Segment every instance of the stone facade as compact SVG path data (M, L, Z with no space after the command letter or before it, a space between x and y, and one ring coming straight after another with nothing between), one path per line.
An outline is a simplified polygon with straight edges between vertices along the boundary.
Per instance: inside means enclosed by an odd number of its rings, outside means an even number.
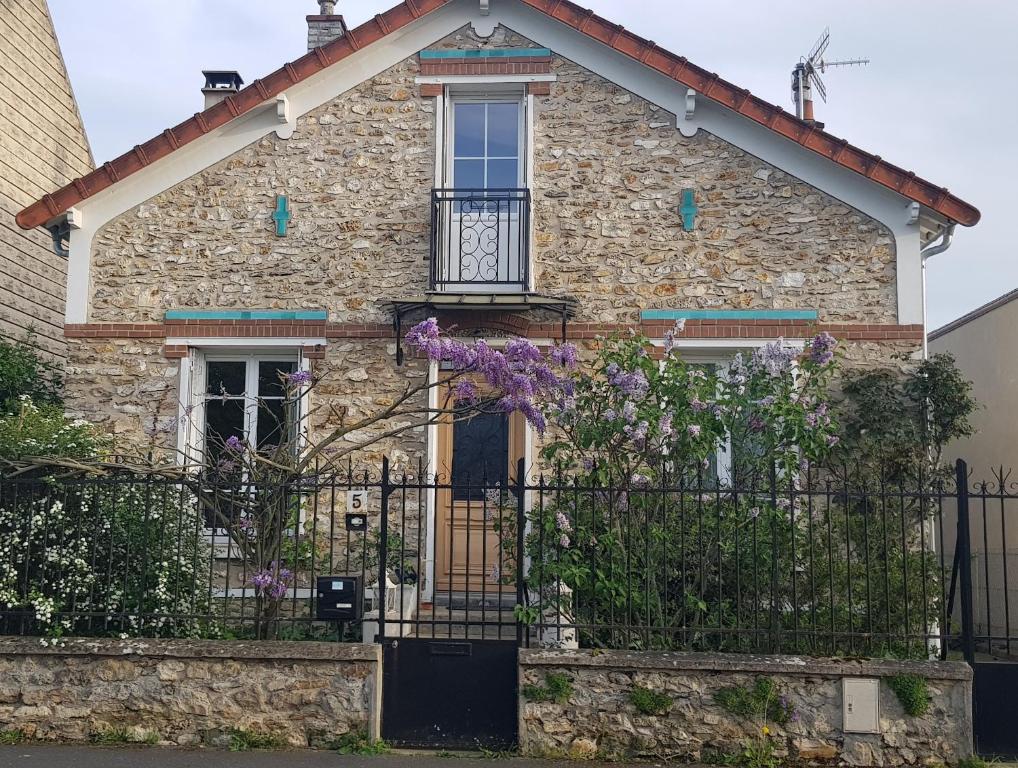
M0 643L0 730L18 729L33 740L85 741L92 735L115 729L127 729L128 738L180 745L226 745L232 728L274 737L281 743L302 747L324 745L348 732L360 732L378 739L381 656L380 646L308 643L254 643L169 640L65 640L57 646L42 647L38 639L1 638Z
M635 322L641 308L816 308L822 321L886 323L895 321L895 256L891 234L876 222L706 132L688 140L676 130L674 116L573 63L555 57L551 96L535 96L534 134L535 268L537 290L580 299L578 321ZM385 299L419 293L427 286L431 188L435 185L435 99L422 97L414 79L420 64L412 57L299 119L292 139L267 138L115 219L98 233L94 242L91 322L158 322L170 308L326 308L335 322L387 322L392 316ZM700 210L695 231L686 234L676 211L683 186L696 189ZM276 193L288 193L294 216L287 238L275 238L271 217ZM495 34L496 44L517 46L525 42L503 30ZM477 46L478 40L464 30L450 41L463 47Z
M63 329L67 259L54 253L50 234L41 228L25 232L15 224L15 215L29 203L93 169L93 160L57 40L46 0L5 0L0 18L0 203L0 339L20 341L31 330L34 344L50 361L64 357Z
M953 764L972 753L971 670L962 663L859 661L653 652L520 650L521 688L544 685L549 674L564 675L572 682L568 700L561 703L536 702L520 697L520 748L530 755L616 758L638 756L689 762L713 761L743 750L746 740L760 738L763 723L748 721L728 713L713 697L722 687L752 687L759 677L769 677L799 715L786 725L768 723L777 756L801 763L830 763L853 766L883 766ZM842 678L880 678L879 734L845 734L842 725ZM884 680L903 673L925 677L932 702L926 715L909 717ZM661 715L640 714L629 699L636 685L665 695L671 700L669 712Z
M896 322L895 252L891 234L879 223L705 131L686 139L676 129L675 116L561 57L553 56L550 95L535 95L533 158L534 234L532 257L537 291L578 299L574 324L637 324L642 309L816 309L821 323L865 324L873 329ZM390 299L418 295L428 286L431 188L435 185L436 103L413 82L421 67L413 56L298 119L292 139L267 137L114 219L98 232L93 242L89 322L159 329L167 309L327 309L330 324L377 324L385 330L393 317ZM172 446L175 361L159 362L155 339L74 339L68 379L72 412L110 426L116 433L150 441L153 429ZM404 372L393 366L391 341L329 338L325 360L314 363L328 380L319 390L323 429L332 404L354 416L397 395L405 384ZM485 41L466 28L430 46L438 49L539 46L502 27ZM916 341L861 342L848 345L846 360L869 365L889 362L893 353L913 351ZM696 189L699 210L694 232L684 232L677 209L683 187ZM277 237L270 216L281 193L287 194L293 215L286 238ZM397 447L410 458L425 444L422 431Z

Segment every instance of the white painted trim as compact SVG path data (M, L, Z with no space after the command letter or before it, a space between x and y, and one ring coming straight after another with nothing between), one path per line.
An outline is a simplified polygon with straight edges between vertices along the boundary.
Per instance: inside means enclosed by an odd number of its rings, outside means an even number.
M185 404L192 401L191 382L194 350L189 349L188 354L179 360L178 399L178 412L176 428L176 464L181 465L186 463L190 454L189 448L192 426Z
M425 557L425 583L422 592L422 602L432 602L434 593L435 573L435 532L437 501L436 489L432 483L426 494ZM426 464L426 475L434 476L438 470L438 449L439 425L430 423L427 427L426 444L427 455ZM434 410L438 408L438 389L432 386L428 395L428 408ZM428 380L432 382L437 380L439 375L439 364L433 360L429 365Z
M322 346L327 345L327 339L323 337L290 337L268 338L246 337L167 337L165 345L184 345L197 348L218 347L236 348L240 352L246 349L285 347Z
M378 44L368 46L287 91L292 125L303 115L470 23L483 30L500 23L676 115L685 116L687 87L541 13L513 0L499 2L488 17L481 17L476 0L457 0L389 35ZM922 323L919 242L919 226L908 224L901 211L912 201L708 99L698 99L693 120L679 120L681 133L690 136L703 129L883 223L894 234L897 260L897 320L903 324ZM110 220L282 127L278 122L275 99L195 141L79 204L85 226L70 233L66 323L88 322L91 249L96 232ZM266 206L270 205L270 190L266 190Z
M535 74L533 75L450 75L428 76L418 76L414 79L416 84L491 84L512 83L555 82L559 79L556 74Z
M535 154L535 99L532 94L527 93L524 100L524 141L525 145L522 149L521 156L525 165L524 170L524 184L533 198L535 187L535 176L534 172ZM537 249L530 247L526 255L531 263L527 265L528 284L526 290L535 291L535 282L534 255ZM531 200L531 215L529 221L529 242L532 244L536 242L535 235L535 217L533 213L533 200Z

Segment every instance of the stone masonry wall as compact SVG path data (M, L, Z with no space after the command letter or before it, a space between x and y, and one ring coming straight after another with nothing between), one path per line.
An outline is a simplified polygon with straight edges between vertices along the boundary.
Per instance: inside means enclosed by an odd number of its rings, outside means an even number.
M55 647L43 647L36 638L0 638L0 730L20 730L28 737L41 740L82 741L97 733L124 728L132 740L156 739L163 744L226 746L231 728L272 736L291 746L320 746L349 732L363 732L378 739L381 658L379 646L311 643L255 643L164 640L68 640Z
M759 676L771 679L799 715L785 726L769 723L777 756L801 763L833 763L852 766L951 765L972 753L971 670L962 663L863 661L654 652L520 650L521 692L528 685L545 686L548 674L563 675L572 682L568 700L562 703L534 702L520 697L520 740L522 752L533 755L586 758L642 756L688 762L700 762L742 752L746 740L760 737L763 723L743 720L722 708L713 698L722 687L752 687ZM880 734L849 734L842 731L842 682L844 677L880 679ZM932 700L927 715L909 717L884 679L901 673L925 677ZM636 685L666 695L672 702L666 715L640 715L629 698Z
M535 96L534 197L536 289L575 297L580 300L577 321L634 322L641 308L817 308L822 321L895 322L894 240L877 222L704 131L689 140L676 131L674 116L571 62L554 57L551 96ZM269 136L115 219L98 233L94 241L91 322L158 322L169 308L328 308L332 322L388 322L391 311L384 299L420 293L427 285L430 188L435 185L435 99L422 97L413 80L420 67L414 56L302 117L291 140ZM503 29L485 43L464 29L433 47L517 46L531 44ZM677 211L682 187L695 188L700 211L694 233L684 233ZM294 217L286 238L276 238L270 217L277 193L288 193Z

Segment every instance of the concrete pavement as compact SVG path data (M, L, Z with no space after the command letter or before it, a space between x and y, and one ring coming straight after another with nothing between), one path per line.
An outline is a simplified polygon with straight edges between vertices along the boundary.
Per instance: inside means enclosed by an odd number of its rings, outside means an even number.
M235 753L211 750L186 750L156 747L133 748L129 747L117 748L24 744L0 748L0 768L563 768L570 763L528 760L520 758L486 758L472 754L438 755L431 753L399 753L380 756L358 756L324 752L302 751L254 751ZM584 763L586 767L592 768L598 764Z

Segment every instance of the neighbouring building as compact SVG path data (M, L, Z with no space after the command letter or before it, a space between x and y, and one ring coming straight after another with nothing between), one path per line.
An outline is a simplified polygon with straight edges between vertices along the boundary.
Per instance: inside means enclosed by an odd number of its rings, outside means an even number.
M355 413L389 401L425 363L400 351L399 330L432 314L466 337L521 334L545 344L564 335L582 344L601 334L637 326L659 341L679 318L687 321L679 342L687 355L710 362L780 337L800 341L824 329L841 339L848 365L879 365L920 349L924 327L920 250L979 220L978 210L944 190L797 118L609 21L564 0L408 0L354 29L327 3L309 20L309 53L243 88L236 73L206 72L207 109L27 207L17 219L27 229L71 223L67 319L69 408L128 440L169 442L184 455L200 453L211 430L259 442L265 432L274 370L310 367L323 379L311 399L338 409L319 411L313 428L323 430L345 409ZM440 424L376 446L398 462L423 457L434 470L490 454L533 459L535 439L522 422L507 419L461 430ZM453 499L427 500L436 531Z
M1015 473L1018 469L1018 408L1018 365L1007 352L1015 340L1018 323L1018 290L1014 290L931 332L929 336L930 353L948 352L953 355L962 374L972 382L972 394L979 406L971 417L974 433L951 443L945 450L945 459L952 462L959 458L967 462L973 487L978 490L985 481L987 494L1001 496L985 503L975 502L971 513L974 556L972 561L975 617L978 631L1005 638L1011 621L1009 610L1018 605L1018 530L1008 524L1012 513Z
M31 330L34 344L52 360L65 357L64 327L67 255L58 252L64 246L43 228L23 229L15 224L15 214L33 201L93 169L94 162L45 0L5 0L0 9L0 339L22 340Z

